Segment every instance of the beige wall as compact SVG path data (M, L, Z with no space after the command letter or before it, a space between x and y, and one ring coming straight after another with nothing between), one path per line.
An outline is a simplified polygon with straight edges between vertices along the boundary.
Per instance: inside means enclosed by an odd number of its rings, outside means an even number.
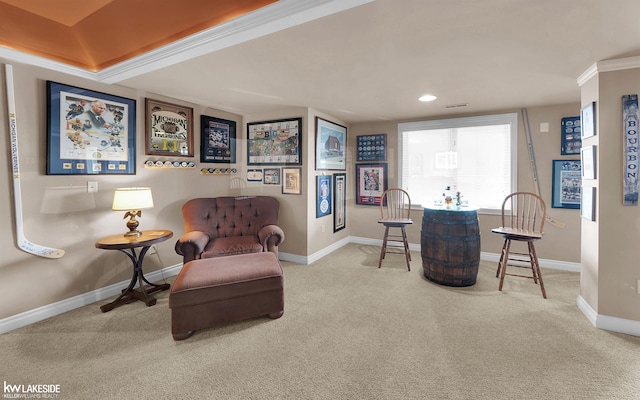
M580 107L578 103L531 108L527 109L531 128L541 194L547 205L547 213L555 219L565 223L565 228L561 229L549 224L545 226L545 238L536 245L538 258L576 263L580 261L580 219L578 209L551 208L552 184L552 160L563 159L579 159L578 155L560 156L560 125L562 117L578 116ZM397 123L406 121L392 121L376 123L355 124L350 127L349 134L350 148L355 148L356 136L368 134L387 133L389 143L387 151L389 180L389 187L398 185L398 144ZM379 211L378 207L355 205L355 198L350 207L349 222L352 236L370 237L381 239L384 230L377 222ZM499 110L495 113L515 112L519 114L518 139L518 190L535 191L534 187L523 123L520 108L510 110ZM499 253L503 239L498 235L491 233L491 229L500 225L499 215L479 214L482 252ZM419 244L422 219L422 210L418 209L411 213L414 223L407 231L410 243ZM549 132L541 133L539 127L542 122L549 122ZM447 118L467 116L472 114L456 115L447 115L438 118ZM459 188L463 193L465 188ZM468 199L472 204L474 199Z
M640 317L640 296L637 292L637 281L640 277L637 248L640 235L640 212L638 206L622 206L624 154L622 153L624 144L621 97L627 94L638 94L640 90L640 68L618 71L604 72L592 78L582 86L582 103L586 104L591 101L596 101L596 113L597 135L585 141L585 145L597 145L597 177L595 181L584 183L597 187L596 212L596 222L583 222L582 262L585 267L585 273L581 274L581 295L598 314L638 321Z
M389 140L388 156L390 183L397 184L397 122L348 125L338 119L309 108L292 107L269 113L241 116L144 92L113 85L106 85L36 67L14 63L24 226L27 238L35 243L66 250L66 256L53 260L30 255L18 249L15 242L11 169L4 77L1 79L0 114L0 131L5 139L0 142L0 153L7 155L0 168L0 208L6 211L0 215L1 232L0 251L3 256L0 262L0 319L8 317L130 279L131 265L122 253L95 249L94 242L101 237L125 231L123 213L110 210L114 188L126 186L149 186L153 189L155 208L143 211L140 229L171 229L174 233L174 238L157 246L158 256L149 254L145 260L145 271L149 272L181 263L181 259L173 250L174 241L182 232L183 223L180 208L189 198L235 194L262 194L276 196L281 203L280 222L287 236L280 251L308 258L349 235L380 240L382 232L377 223L378 211L375 207L355 206L355 136L370 133L387 133ZM46 79L134 99L137 103L137 171L135 175L101 176L46 176ZM246 177L246 122L302 116L305 136L303 140L303 195L283 195L280 187L248 182L245 189L231 191L229 175L207 176L199 174L199 168L215 164L199 164L199 114L235 120L238 124L237 165L240 177ZM177 103L194 108L195 152L196 170L157 170L144 168L144 161L158 158L144 155L144 97ZM315 219L315 176L336 171L315 171L315 121L316 115L348 127L347 170L347 214L346 229L333 233L333 215ZM560 158L560 117L578 115L579 104L529 108L543 197L550 203L551 160ZM540 258L573 262L580 260L580 219L576 210L549 209L550 214L568 225L564 230L547 227L545 239L538 246ZM58 214L41 214L42 197L47 188L63 186L85 186L88 181L98 181L99 191L95 194L96 208L92 210ZM490 233L490 228L499 224L496 216L481 215L482 251L497 253L501 245L500 238ZM529 190L533 188L525 141L520 127L519 158L519 188ZM416 222L409 231L410 243L420 243L421 212L417 211L413 217ZM538 133L539 122L550 122L550 133Z

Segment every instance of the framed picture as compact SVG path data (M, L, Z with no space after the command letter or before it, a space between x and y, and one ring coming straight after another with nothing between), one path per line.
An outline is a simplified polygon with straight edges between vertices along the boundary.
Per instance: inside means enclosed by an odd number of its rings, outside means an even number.
M596 132L595 127L596 127L595 110L596 102L592 102L584 106L581 110L581 130L582 134L581 139L588 138L594 136Z
M263 180L263 170L261 169L248 169L247 172L247 181L252 182L262 182Z
M248 165L302 165L301 141L302 137L302 118L295 118L291 119L247 123L247 128L248 136L247 143Z
M263 178L263 183L267 185L280 185L281 181L281 172L280 168L266 168L264 169Z
M559 208L580 209L580 198L582 181L581 170L581 160L553 160L552 200L552 208Z
M622 95L622 119L624 130L623 136L624 144L624 151L623 190L623 206L638 206L639 181L637 172L640 167L640 154L638 144L638 126L640 122L640 113L638 109L638 94Z
M146 125L145 147L145 154L149 155L193 157L194 153L193 144L193 109L191 108L146 98L145 101Z
M590 221L595 221L596 213L595 205L596 199L596 187L583 187L581 197L581 204L580 209L581 217L586 219Z
M136 174L136 101L134 100L50 81L47 81L47 166L46 171L48 175Z
M334 233L346 227L346 173L337 173L333 175L333 184L334 194L333 198L334 210L333 214L334 218Z
M316 218L318 218L331 214L331 199L332 201L331 192L331 176L322 175L316 177L317 196L316 201Z
M387 135L385 134L375 134L373 135L369 135L357 136L357 161L386 161Z
M582 140L581 139L582 134L581 125L581 119L578 115L573 117L566 117L561 119L561 155L567 155L580 154Z
M228 120L201 115L201 146L200 161L204 163L236 163L236 122Z
M288 168L284 167L282 175L283 175L283 179L282 194L294 194L299 195L302 193L301 188L301 167L294 167Z
M582 173L582 179L596 179L596 145L592 146L589 146L581 149Z
M316 151L315 170L346 170L346 139L347 131L346 127L334 123L323 119L316 116Z
M381 163L377 164L356 164L356 204L363 205L370 205L379 206L381 201L382 195L387 187L387 163Z

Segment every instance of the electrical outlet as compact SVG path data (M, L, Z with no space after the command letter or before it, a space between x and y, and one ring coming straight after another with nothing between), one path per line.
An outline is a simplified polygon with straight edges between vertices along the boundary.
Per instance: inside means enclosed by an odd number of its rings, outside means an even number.
M98 182L96 181L89 181L87 184L87 192L90 193L97 193L98 191Z

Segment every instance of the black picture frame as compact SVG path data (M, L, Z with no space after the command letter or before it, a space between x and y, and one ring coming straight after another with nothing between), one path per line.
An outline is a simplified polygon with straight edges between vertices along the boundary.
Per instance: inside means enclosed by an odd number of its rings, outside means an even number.
M343 126L316 116L315 170L346 170L346 156L347 134L347 128Z
M361 162L386 161L387 157L386 153L387 145L387 134L371 134L369 135L361 135L356 137L357 153L356 161Z
M553 175L552 186L552 208L556 208L579 209L581 201L581 187L582 183L581 160L553 160L553 166L552 170Z
M376 164L356 164L356 204L360 205L379 206L381 201L383 192L387 189L387 163L378 163Z
M200 161L203 163L236 163L236 122L234 121L209 116L205 115L201 115L201 134Z
M47 162L46 171L47 175L128 175L136 175L136 100L86 89L51 81L46 81L47 101Z
M561 119L561 155L575 155L580 154L580 150L582 146L582 137L581 116L574 116L572 117L565 117Z
M302 118L285 119L247 123L247 165L302 165L302 153L301 149L302 139Z
M331 175L320 175L316 177L316 218L319 218L328 215L332 214L332 208L331 204L332 200L332 180Z
M347 188L346 179L346 173L335 173L333 176L333 201L334 209L333 213L334 223L334 233L346 228L346 192Z
M268 185L280 185L281 183L281 169L279 168L265 168L263 172L263 184Z

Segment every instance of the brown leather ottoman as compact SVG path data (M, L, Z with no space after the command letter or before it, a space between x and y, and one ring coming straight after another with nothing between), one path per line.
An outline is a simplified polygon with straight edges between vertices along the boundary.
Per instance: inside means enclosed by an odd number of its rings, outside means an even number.
M278 260L272 252L262 252L231 256L193 260L184 265L171 288L168 305L171 309L171 327L174 340L183 340L190 337L197 330L225 323L266 315L273 319L281 317L284 311L283 272Z

